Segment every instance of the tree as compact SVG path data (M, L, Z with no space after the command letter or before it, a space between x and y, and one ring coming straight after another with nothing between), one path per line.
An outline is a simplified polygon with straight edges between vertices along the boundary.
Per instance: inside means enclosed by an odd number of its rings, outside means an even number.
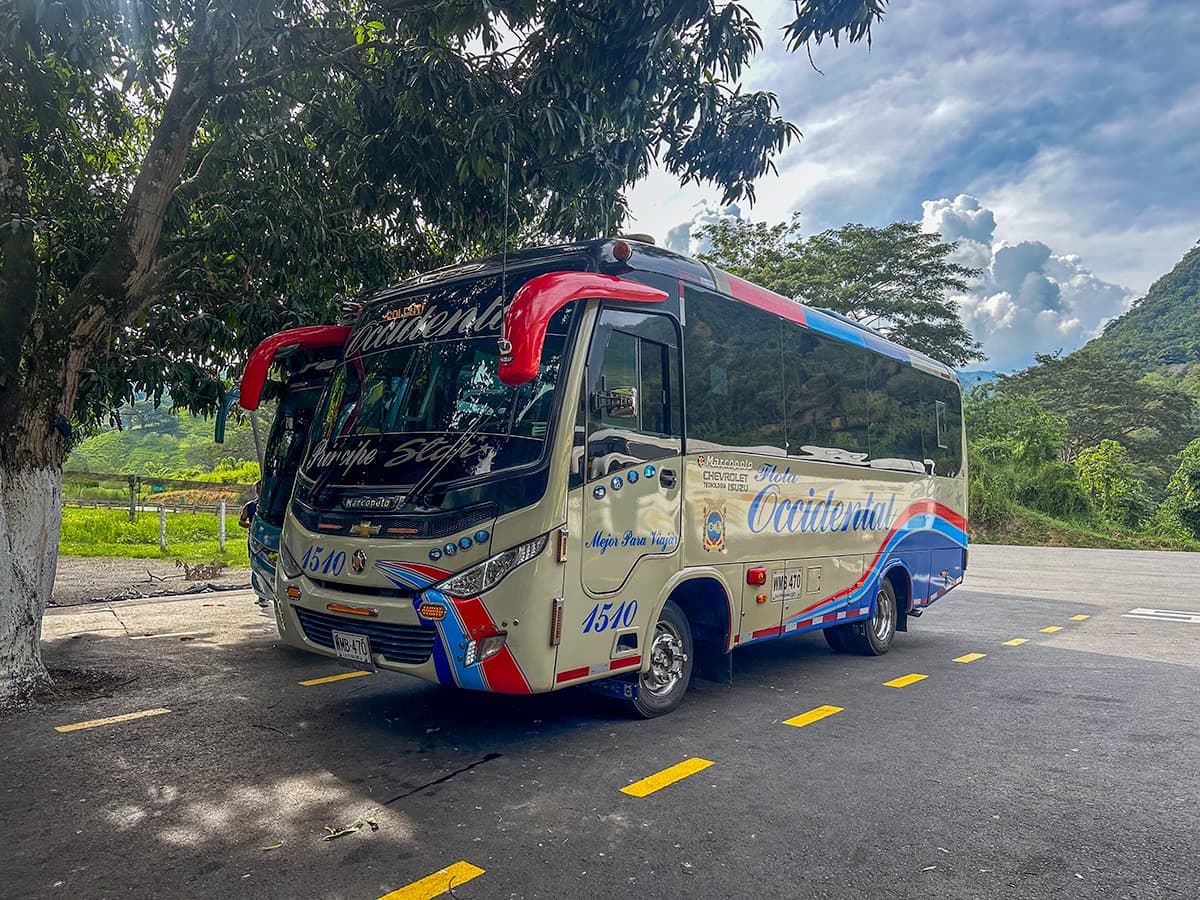
M1139 479L1137 468L1129 458L1127 449L1115 440L1104 439L1096 446L1084 448L1075 457L1074 464L1081 487L1096 503L1102 514L1112 521L1135 527L1150 510L1143 481Z
M1176 517L1194 538L1200 539L1200 437L1189 443L1181 453L1179 466L1170 481L1167 501Z
M798 214L789 222L770 225L729 219L706 227L702 233L712 241L712 250L702 257L723 269L789 297L837 312L884 333L897 342L954 366L985 358L979 345L963 325L952 294L964 292L980 271L953 263L947 258L957 245L942 242L937 235L922 232L917 223L898 222L882 228L853 224L805 238L800 235Z
M777 115L774 95L740 90L736 80L761 43L759 28L742 6L699 0L629 6L602 2L368 0L364 3L248 0L14 0L0 8L0 697L24 694L47 680L39 650L40 620L52 588L60 522L61 464L75 425L98 421L139 390L201 412L214 408L246 348L277 327L332 314L335 298L378 286L405 272L528 235L579 237L617 226L624 216L623 188L646 174L655 155L680 180L715 182L728 200L753 196L753 181L771 169L771 157L798 134ZM883 9L880 0L800 0L788 35L793 45L868 38Z
M1140 461L1153 468L1156 461L1170 457L1195 434L1195 405L1189 396L1168 387L1144 383L1136 366L1114 360L1100 349L1086 346L1070 355L1037 354L1035 365L1013 375L1000 375L999 388L1003 393L1032 400L1067 422L1067 432L1062 451L1064 461L1072 461L1084 448L1095 446L1105 439L1122 442Z

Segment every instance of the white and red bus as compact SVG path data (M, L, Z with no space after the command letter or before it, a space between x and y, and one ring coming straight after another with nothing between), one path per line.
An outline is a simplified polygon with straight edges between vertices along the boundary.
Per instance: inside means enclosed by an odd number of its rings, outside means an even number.
M965 456L960 387L950 368L833 314L784 298L700 262L637 241L617 239L538 249L433 271L378 293L338 337L340 352L316 410L283 524L274 595L279 633L291 644L365 668L389 670L468 689L528 694L599 681L645 717L667 712L680 703L697 661L709 668L739 646L820 629L834 651L881 655L914 618L962 580L967 561ZM266 368L260 364L241 386L246 398Z

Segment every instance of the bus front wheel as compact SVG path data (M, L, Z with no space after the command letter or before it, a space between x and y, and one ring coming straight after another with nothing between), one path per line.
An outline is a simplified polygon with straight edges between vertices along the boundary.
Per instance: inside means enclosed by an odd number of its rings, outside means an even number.
M851 624L846 637L848 648L858 654L872 656L882 655L889 650L897 631L898 611L896 594L889 580L885 579L880 582L871 618Z
M648 668L636 676L638 689L636 698L626 701L628 711L635 717L651 718L671 712L680 704L690 682L694 656L691 629L687 618L674 602L667 601L652 631L647 649L650 659Z

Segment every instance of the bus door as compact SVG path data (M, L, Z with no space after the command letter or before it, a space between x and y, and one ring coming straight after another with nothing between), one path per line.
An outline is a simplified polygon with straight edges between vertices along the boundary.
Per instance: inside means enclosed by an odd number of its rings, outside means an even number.
M586 406L585 473L581 535L583 588L591 595L615 595L614 611L622 601L639 600L643 605L655 599L665 577L678 566L682 482L681 453L682 416L679 344L674 320L662 315L604 308L598 320L588 355L583 401ZM630 624L636 615L626 602L625 616Z

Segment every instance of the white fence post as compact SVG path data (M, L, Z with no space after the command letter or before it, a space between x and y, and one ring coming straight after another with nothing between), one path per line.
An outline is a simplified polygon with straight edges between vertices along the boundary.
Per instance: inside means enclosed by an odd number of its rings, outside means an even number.
M159 505L159 540L160 552L165 552L167 548L166 539L166 511L164 507Z
M226 503L223 498L219 503L218 513L219 521L218 529L219 541L219 549L221 553L225 553L226 541Z

